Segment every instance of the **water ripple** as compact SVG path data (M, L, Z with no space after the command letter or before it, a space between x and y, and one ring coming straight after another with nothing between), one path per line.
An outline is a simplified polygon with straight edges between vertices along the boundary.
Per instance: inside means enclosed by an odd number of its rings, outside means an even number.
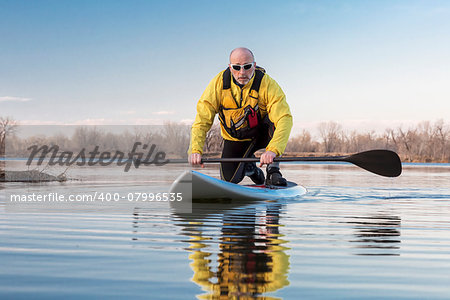
M417 186L424 179L416 173L406 174L401 184L355 173L350 167L333 173L316 172L322 181L314 182L309 169L304 172L293 167L285 173L300 178L308 185L308 193L300 199L223 204L195 204L191 214L177 213L167 205L159 204L127 206L111 205L106 209L100 206L79 209L73 206L64 208L32 207L12 210L0 199L0 298L83 298L119 297L124 298L204 298L218 299L222 297L253 299L275 297L289 299L446 299L450 293L448 286L450 267L450 187ZM446 174L440 172L439 183ZM32 191L46 188L34 186ZM121 186L116 190L127 190Z

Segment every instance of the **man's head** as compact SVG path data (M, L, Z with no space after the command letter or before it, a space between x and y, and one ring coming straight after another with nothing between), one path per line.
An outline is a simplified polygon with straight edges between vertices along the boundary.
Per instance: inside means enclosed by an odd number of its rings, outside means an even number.
M229 67L232 74L235 80L240 84L244 85L248 83L253 76L255 69L256 64L255 62L253 53L247 48L240 47L233 50L230 54L230 62Z

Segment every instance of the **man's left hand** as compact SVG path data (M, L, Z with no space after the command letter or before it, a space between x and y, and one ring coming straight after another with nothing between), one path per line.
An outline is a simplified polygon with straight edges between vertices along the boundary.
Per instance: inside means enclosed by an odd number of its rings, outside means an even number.
M276 153L275 153L271 151L266 151L261 155L260 160L260 167L261 167L265 164L269 165L269 164L273 163L274 158L276 157Z

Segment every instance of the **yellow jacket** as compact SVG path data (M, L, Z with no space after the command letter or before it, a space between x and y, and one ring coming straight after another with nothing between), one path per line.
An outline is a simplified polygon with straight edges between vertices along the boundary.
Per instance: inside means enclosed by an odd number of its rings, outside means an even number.
M270 121L274 123L276 129L273 136L265 150L275 152L279 157L284 151L289 138L293 122L289 107L286 101L286 96L274 79L265 74L262 79L258 95L258 104L262 118L268 113ZM223 76L224 70L212 79L197 104L197 114L194 122L192 126L190 147L188 153L198 153L202 154L206 136L214 121L215 115L219 112L219 108L222 103ZM231 80L231 92L234 98L239 101L242 93L242 102L241 107L246 107L249 103L249 94L255 75L242 89ZM221 124L221 134L224 139L234 141L240 141L228 134Z

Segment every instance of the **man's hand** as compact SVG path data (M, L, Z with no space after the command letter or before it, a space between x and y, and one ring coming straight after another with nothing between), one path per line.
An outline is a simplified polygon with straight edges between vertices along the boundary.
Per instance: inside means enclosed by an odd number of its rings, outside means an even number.
M201 165L201 167L205 167L204 166L201 161L202 159L202 155L198 153L193 153L189 155L188 160L191 165Z
M261 155L260 160L260 167L261 167L265 164L269 165L269 164L273 163L274 158L276 157L276 153L275 153L271 151L266 151Z

